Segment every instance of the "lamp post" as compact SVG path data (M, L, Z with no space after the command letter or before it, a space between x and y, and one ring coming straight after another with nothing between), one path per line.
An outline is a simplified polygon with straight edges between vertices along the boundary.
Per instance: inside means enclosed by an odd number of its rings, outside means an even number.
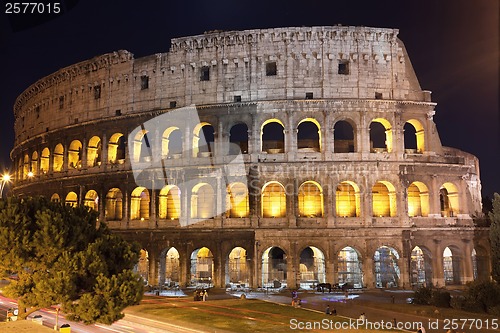
M0 188L0 198L3 198L3 191L6 183L10 182L11 178L12 177L8 174L4 174L1 179Z

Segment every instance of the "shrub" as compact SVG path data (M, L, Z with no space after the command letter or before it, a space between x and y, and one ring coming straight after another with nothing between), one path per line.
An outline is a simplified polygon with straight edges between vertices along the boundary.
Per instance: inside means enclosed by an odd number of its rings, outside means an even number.
M436 306L439 307L446 307L444 308L450 307L450 305L451 297L449 292L437 289L436 289L432 291L432 293L431 304Z
M413 304L425 305L429 305L431 304L432 296L432 289L429 287L421 287L415 291Z
M465 295L466 301L466 309L470 311L476 311L491 312L493 308L500 306L500 287L497 283L489 281L475 281L469 284Z

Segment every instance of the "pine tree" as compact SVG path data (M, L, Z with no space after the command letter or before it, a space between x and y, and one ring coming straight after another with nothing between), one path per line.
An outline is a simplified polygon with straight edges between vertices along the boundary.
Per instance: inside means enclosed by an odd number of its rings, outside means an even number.
M97 213L84 206L75 208L50 201L44 198L25 198L19 199L15 197L0 201L0 277L9 279L11 283L2 290L8 297L17 298L21 320L38 309L60 304L68 319L82 321L88 324L96 322L109 324L123 317L122 311L126 306L138 303L142 297L143 287L140 278L132 270L138 260L139 248L136 244L130 244L111 232L104 224L97 224Z
M489 214L491 222L490 231L491 257L492 269L492 276L494 280L498 283L500 283L500 195L497 193L495 193L493 201L493 210Z

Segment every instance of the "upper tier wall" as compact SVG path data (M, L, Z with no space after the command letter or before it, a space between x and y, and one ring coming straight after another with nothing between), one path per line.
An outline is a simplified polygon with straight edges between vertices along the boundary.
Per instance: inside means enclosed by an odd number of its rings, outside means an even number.
M308 92L315 99L373 99L378 98L399 100L430 101L429 94L421 90L403 44L397 37L398 29L335 26L322 27L285 28L207 33L203 35L173 39L170 52L135 59L128 51L120 51L103 55L62 69L36 82L19 96L14 107L15 119L16 145L33 136L72 124L133 113L195 104L199 105L243 101L291 99L305 99ZM271 76L273 68L269 63L276 63L275 74ZM340 73L339 63L347 64Z

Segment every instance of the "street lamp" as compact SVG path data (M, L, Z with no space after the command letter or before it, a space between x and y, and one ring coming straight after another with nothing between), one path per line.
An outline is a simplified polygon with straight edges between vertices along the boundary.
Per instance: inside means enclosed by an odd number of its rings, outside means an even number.
M0 198L3 198L3 191L6 183L10 182L11 178L12 177L8 174L4 174L1 179L0 188Z

